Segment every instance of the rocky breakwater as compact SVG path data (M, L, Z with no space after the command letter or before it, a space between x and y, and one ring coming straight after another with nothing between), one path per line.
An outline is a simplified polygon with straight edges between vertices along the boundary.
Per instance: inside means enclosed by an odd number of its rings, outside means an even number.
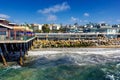
M115 39L103 40L100 39L96 40L56 40L58 41L50 40L37 40L33 42L33 46L32 47L33 49L48 48L64 48L62 47L67 48L79 48L83 47L81 48L86 47L95 47L106 48L110 47L108 48L120 48L120 40L119 39Z

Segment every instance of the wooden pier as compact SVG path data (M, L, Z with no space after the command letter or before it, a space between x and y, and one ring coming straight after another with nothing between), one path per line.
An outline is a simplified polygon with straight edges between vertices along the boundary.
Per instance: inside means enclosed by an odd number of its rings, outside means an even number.
M30 51L33 44L33 41L37 39L36 37L32 37L26 40L8 40L0 41L0 56L1 54L0 59L2 61L5 66L7 66L7 61L16 61L21 65L25 64L24 63L24 59L25 55L29 54L27 53L29 49Z

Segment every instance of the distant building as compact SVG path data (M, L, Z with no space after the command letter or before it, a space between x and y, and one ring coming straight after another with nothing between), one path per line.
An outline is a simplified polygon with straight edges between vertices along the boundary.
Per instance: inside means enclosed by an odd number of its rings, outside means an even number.
M43 24L31 24L32 27L34 32L39 31L37 30L42 30L42 28Z
M120 27L120 24L118 24L118 27Z
M48 24L48 25L51 31L52 29L53 31L53 24Z
M61 25L59 24L53 24L52 26L52 30L59 30L61 27Z
M101 23L100 26L100 28L111 28L113 27L105 23Z

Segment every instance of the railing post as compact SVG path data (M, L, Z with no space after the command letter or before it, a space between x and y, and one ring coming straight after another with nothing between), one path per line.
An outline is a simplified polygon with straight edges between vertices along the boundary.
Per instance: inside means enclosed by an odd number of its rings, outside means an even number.
M10 30L8 30L8 38L10 41Z

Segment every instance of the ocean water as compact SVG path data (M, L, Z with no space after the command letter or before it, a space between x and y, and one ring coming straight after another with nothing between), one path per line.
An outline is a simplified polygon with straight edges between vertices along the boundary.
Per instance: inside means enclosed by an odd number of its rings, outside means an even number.
M84 55L72 53L68 54L69 53L63 53L61 54L54 54L46 55L38 57L34 60L30 61L32 62L27 63L23 66L22 67L18 65L14 65L4 68L0 68L0 80L120 80L120 58L105 57L105 56L93 54L89 55Z

